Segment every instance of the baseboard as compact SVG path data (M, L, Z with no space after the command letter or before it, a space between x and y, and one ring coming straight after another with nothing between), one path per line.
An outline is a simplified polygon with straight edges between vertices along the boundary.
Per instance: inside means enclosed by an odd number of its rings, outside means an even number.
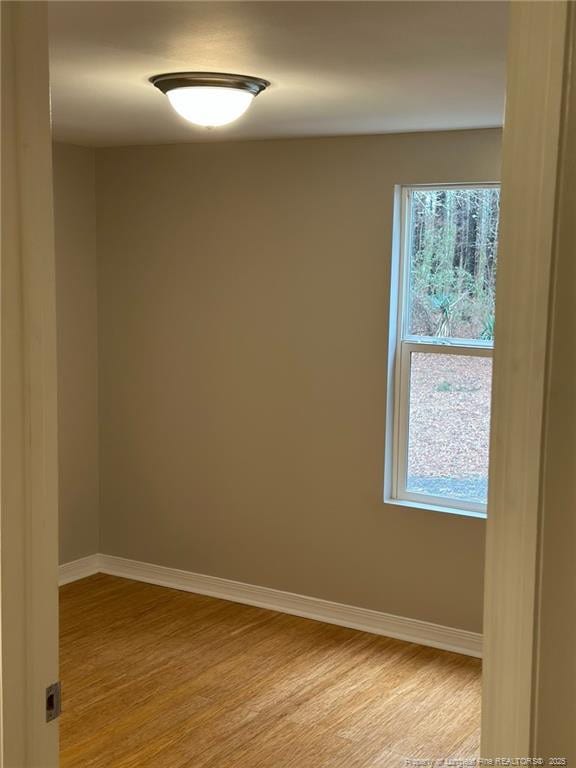
M95 574L100 571L100 554L94 554L60 565L59 568L59 585L61 586Z
M235 581L102 554L95 554L60 566L59 584L63 585L100 572L116 576L241 603L389 637L476 657L482 657L482 638L481 634L363 608Z
M107 555L98 555L98 570L103 573L250 605L411 642L480 658L482 654L482 636L477 633L357 607L221 578L199 574Z

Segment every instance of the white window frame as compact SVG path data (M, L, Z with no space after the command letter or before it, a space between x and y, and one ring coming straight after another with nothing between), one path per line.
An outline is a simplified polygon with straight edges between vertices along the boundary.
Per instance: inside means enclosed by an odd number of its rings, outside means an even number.
M391 288L388 391L387 422L392 427L388 429L386 444L385 502L477 517L486 517L486 504L459 499L423 494L407 490L408 437L410 391L411 353L418 352L436 354L450 354L493 358L493 341L488 341L452 338L417 337L408 332L409 273L411 260L410 205L412 192L420 190L499 188L500 184L493 182L481 183L420 184L397 187L396 192L394 225L397 230L394 237Z

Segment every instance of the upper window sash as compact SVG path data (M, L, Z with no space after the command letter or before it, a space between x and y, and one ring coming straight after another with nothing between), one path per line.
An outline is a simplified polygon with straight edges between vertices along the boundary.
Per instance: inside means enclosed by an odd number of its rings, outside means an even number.
M493 339L467 338L452 336L431 336L412 333L410 329L411 315L411 297L410 274L413 255L412 250L412 199L415 192L422 191L436 191L440 192L466 190L491 189L500 190L500 184L496 182L481 183L424 184L401 187L400 236L400 254L398 294L396 299L397 303L397 341L403 340L417 342L421 340L425 342L431 341L448 346L468 346L473 347L482 346L493 349Z

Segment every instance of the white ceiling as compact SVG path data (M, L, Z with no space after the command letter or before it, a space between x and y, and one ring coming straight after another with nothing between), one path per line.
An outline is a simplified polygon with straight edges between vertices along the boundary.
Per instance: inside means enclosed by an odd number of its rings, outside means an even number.
M354 134L498 126L502 124L505 83L505 63L508 7L506 2L273 2L86 2L50 2L52 97L55 135L58 140L97 146L259 138ZM182 70L230 72L264 77L272 82L270 89L258 97L244 117L228 127L210 130L195 128L176 115L165 97L147 81L152 74Z

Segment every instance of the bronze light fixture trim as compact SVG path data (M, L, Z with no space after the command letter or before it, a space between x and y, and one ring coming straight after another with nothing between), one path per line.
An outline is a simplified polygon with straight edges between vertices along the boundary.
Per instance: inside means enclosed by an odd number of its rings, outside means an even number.
M231 122L241 116L248 108L255 97L270 85L269 81L256 77L235 74L203 72L178 72L156 75L150 78L150 82L167 96L175 110L186 119L198 125L209 127L221 126Z

